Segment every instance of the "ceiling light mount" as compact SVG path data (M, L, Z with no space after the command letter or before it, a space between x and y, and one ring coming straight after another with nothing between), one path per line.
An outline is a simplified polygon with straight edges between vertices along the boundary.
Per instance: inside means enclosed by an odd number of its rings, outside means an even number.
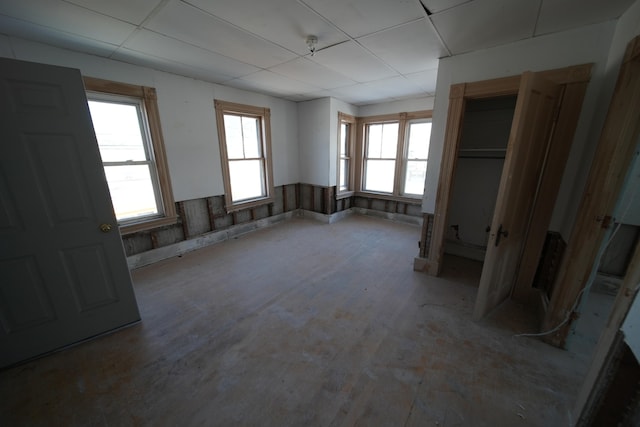
M311 56L314 56L316 49L318 40L316 36L314 35L308 35L306 39L306 43L311 53Z

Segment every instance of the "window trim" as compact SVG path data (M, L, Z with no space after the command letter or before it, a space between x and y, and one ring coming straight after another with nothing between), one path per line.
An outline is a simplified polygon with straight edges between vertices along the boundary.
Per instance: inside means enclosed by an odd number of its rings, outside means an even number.
M272 203L274 199L274 192L272 158L271 141L270 109L265 107L258 107L250 105L241 104L214 99L215 112L221 163L225 195L225 208L228 213ZM229 161L226 144L226 133L224 123L224 113L229 113L259 118L262 135L262 151L264 159L264 180L266 196L234 202L231 197L231 181L229 167Z
M156 171L159 188L155 190L159 192L160 200L159 204L163 211L158 217L148 218L135 222L128 222L124 225L119 226L121 234L123 235L171 224L176 224L177 216L164 144L157 101L156 88L128 84L86 76L82 76L86 92L91 92L108 95L123 96L140 99L146 115L146 120L153 150L152 156Z
M338 112L338 125L337 154L336 183L336 199L340 199L352 196L355 192L355 183L356 155L357 117L340 112ZM340 165L343 158L340 151L341 138L342 134L341 130L343 122L349 124L349 129L347 139L347 156L343 157L349 160L349 171L347 179L347 190L340 190L340 180L341 176L340 171Z
M382 199L410 203L422 199L423 195L417 195L403 194L404 190L404 176L406 172L407 165L408 145L408 131L410 122L415 120L426 119L432 119L432 110L422 110L413 112L405 112L363 117L357 118L357 158L356 187L355 196L373 197ZM398 122L398 145L396 151L396 157L393 190L392 193L377 192L364 190L365 157L366 147L366 129L369 124Z
M406 178L408 171L409 161L425 161L428 169L429 160L427 151L427 157L423 159L421 158L409 158L409 146L410 128L413 123L432 123L431 118L412 118L406 120L406 128L404 134L404 144L403 161L404 163L401 172L399 186L400 184L400 196L408 198L423 198L424 190L423 188L423 194L419 195L411 193L407 193L405 188L406 182Z

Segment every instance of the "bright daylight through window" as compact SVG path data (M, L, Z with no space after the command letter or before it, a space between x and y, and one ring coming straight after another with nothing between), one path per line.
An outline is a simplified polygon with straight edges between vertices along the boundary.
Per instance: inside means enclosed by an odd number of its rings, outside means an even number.
M367 125L367 144L365 158L365 167L364 190L373 192L392 193L394 189L394 181L398 135L399 122L393 122L389 123L380 123Z
M338 196L347 196L353 193L353 176L354 178L352 159L353 158L356 126L356 117L342 113L338 114L339 123L338 142L339 140L338 159L338 167L337 192Z
M404 183L404 194L413 195L423 195L427 166L429 145L431 130L431 121L423 121L409 122L408 135L407 159Z
M215 104L226 197L226 207L228 211L254 206L270 202L273 191L270 149L270 109L237 104L216 100Z
M361 191L382 194L392 198L419 198L423 193L428 160L428 156L431 128L431 111L426 111L412 113L405 113L374 117L367 117L360 119L362 124L364 151L363 149Z
M138 231L175 222L176 217L161 131L155 90L151 88L120 83L85 77L88 104L116 217L123 233Z
M133 99L125 101L121 98L116 101L101 99L89 99L89 105L94 126L116 216L119 222L125 222L149 216L156 216L162 212L157 199L157 179L148 147L148 134L142 118L140 103Z

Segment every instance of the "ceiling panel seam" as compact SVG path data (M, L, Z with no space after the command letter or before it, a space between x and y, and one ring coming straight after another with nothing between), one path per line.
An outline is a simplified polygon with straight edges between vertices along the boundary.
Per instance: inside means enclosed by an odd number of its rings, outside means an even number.
M180 2L201 12L207 15L225 23L251 36L259 39L265 42L270 44L281 48L297 56L301 56L296 52L292 51L292 50L273 41L264 37L254 33L228 20L216 15L193 4L185 0L180 0ZM300 43L304 43L303 39Z

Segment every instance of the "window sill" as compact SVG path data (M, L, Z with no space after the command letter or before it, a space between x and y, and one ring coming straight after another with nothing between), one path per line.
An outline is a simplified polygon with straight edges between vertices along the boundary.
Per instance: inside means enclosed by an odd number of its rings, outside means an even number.
M174 216L166 216L161 218L157 218L142 222L119 226L121 235L131 234L136 232L143 231L167 225L171 225L177 223L177 216L173 215Z
M231 213L239 211L244 209L248 209L275 202L273 196L268 196L268 197L257 199L253 199L245 202L241 202L225 206L226 212L230 214Z
M351 197L356 193L353 191L345 191L337 193L336 192L336 197L335 195L336 200L344 199L345 198Z
M422 205L422 196L410 197L404 196L400 196L388 194L371 192L359 191L361 192L355 192L355 196L387 200L416 205Z

